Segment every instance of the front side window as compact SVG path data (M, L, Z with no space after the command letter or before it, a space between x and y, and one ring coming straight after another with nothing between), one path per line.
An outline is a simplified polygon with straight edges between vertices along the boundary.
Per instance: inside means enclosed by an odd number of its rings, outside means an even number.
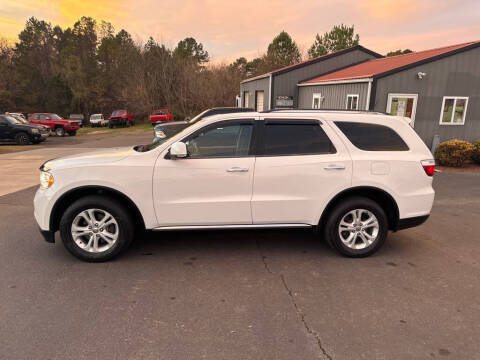
M264 128L264 155L276 156L283 155L299 155L322 154L335 153L336 151L330 140L318 122L304 122L291 120L293 122L266 120Z
M63 118L56 114L52 113L53 114L50 114L51 119L56 120L63 120Z
M465 118L467 109L468 101L468 97L444 97L443 100L441 113L440 120L440 125L463 125L465 122Z
M41 114L38 116L39 120L46 120L47 119L46 115L42 114Z
M210 125L196 133L185 141L187 148L189 158L208 158L231 157L241 157L249 155L253 131L253 122L249 121L233 122Z
M346 109L349 110L358 110L358 105L359 95L357 94L349 94L348 96L347 94Z
M343 133L353 145L362 150L369 151L408 151L409 149L407 145L399 135L394 130L389 127L381 125L355 122L335 122L335 124Z

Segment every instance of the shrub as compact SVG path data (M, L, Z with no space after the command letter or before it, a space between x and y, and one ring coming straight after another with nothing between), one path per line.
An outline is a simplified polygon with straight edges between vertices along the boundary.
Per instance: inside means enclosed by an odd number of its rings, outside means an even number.
M454 139L440 143L435 151L435 157L439 165L457 167L462 167L464 163L470 160L474 151L474 145L466 141Z
M474 148L472 156L472 160L478 164L480 164L480 139L478 139L473 143Z

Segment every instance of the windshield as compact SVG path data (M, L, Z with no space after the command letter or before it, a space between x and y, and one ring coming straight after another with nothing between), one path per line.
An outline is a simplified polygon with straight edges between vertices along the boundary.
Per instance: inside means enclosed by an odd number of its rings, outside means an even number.
M22 124L22 122L15 118L15 117L7 115L4 115L4 116L7 120L8 121L12 124Z
M188 121L189 124L192 124L198 121L204 117L204 115L210 110L206 110L197 115L193 118Z
M166 113L165 111L159 110L155 110L157 111L153 111L153 115L165 115Z
M114 116L117 115L121 115L126 114L127 111L125 110L116 110L112 112L113 117Z
M10 114L9 116L16 119L17 120L24 124L30 124L29 121L18 115L16 115Z
M56 120L63 120L63 118L56 114L52 113L51 112L50 117L51 119Z

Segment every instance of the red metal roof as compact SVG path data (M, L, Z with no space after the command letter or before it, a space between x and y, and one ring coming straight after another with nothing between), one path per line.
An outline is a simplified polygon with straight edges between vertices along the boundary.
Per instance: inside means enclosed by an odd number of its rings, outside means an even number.
M384 73L401 67L419 62L433 57L451 52L468 46L473 44L480 43L480 41L473 41L475 42L470 42L433 49L395 56L370 60L357 65L351 66L341 70L334 72L312 79L300 82L303 84L308 84L331 81L352 80L357 79L370 78L376 75Z

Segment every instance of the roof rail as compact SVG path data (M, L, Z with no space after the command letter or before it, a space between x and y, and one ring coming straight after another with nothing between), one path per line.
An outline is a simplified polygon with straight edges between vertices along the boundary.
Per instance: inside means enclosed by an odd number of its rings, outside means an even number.
M332 112L353 113L360 113L367 114L365 113L373 114L392 115L390 114L385 112L368 110L362 110L340 109L294 109L280 108L276 108L274 109L266 110L259 113L287 112Z

